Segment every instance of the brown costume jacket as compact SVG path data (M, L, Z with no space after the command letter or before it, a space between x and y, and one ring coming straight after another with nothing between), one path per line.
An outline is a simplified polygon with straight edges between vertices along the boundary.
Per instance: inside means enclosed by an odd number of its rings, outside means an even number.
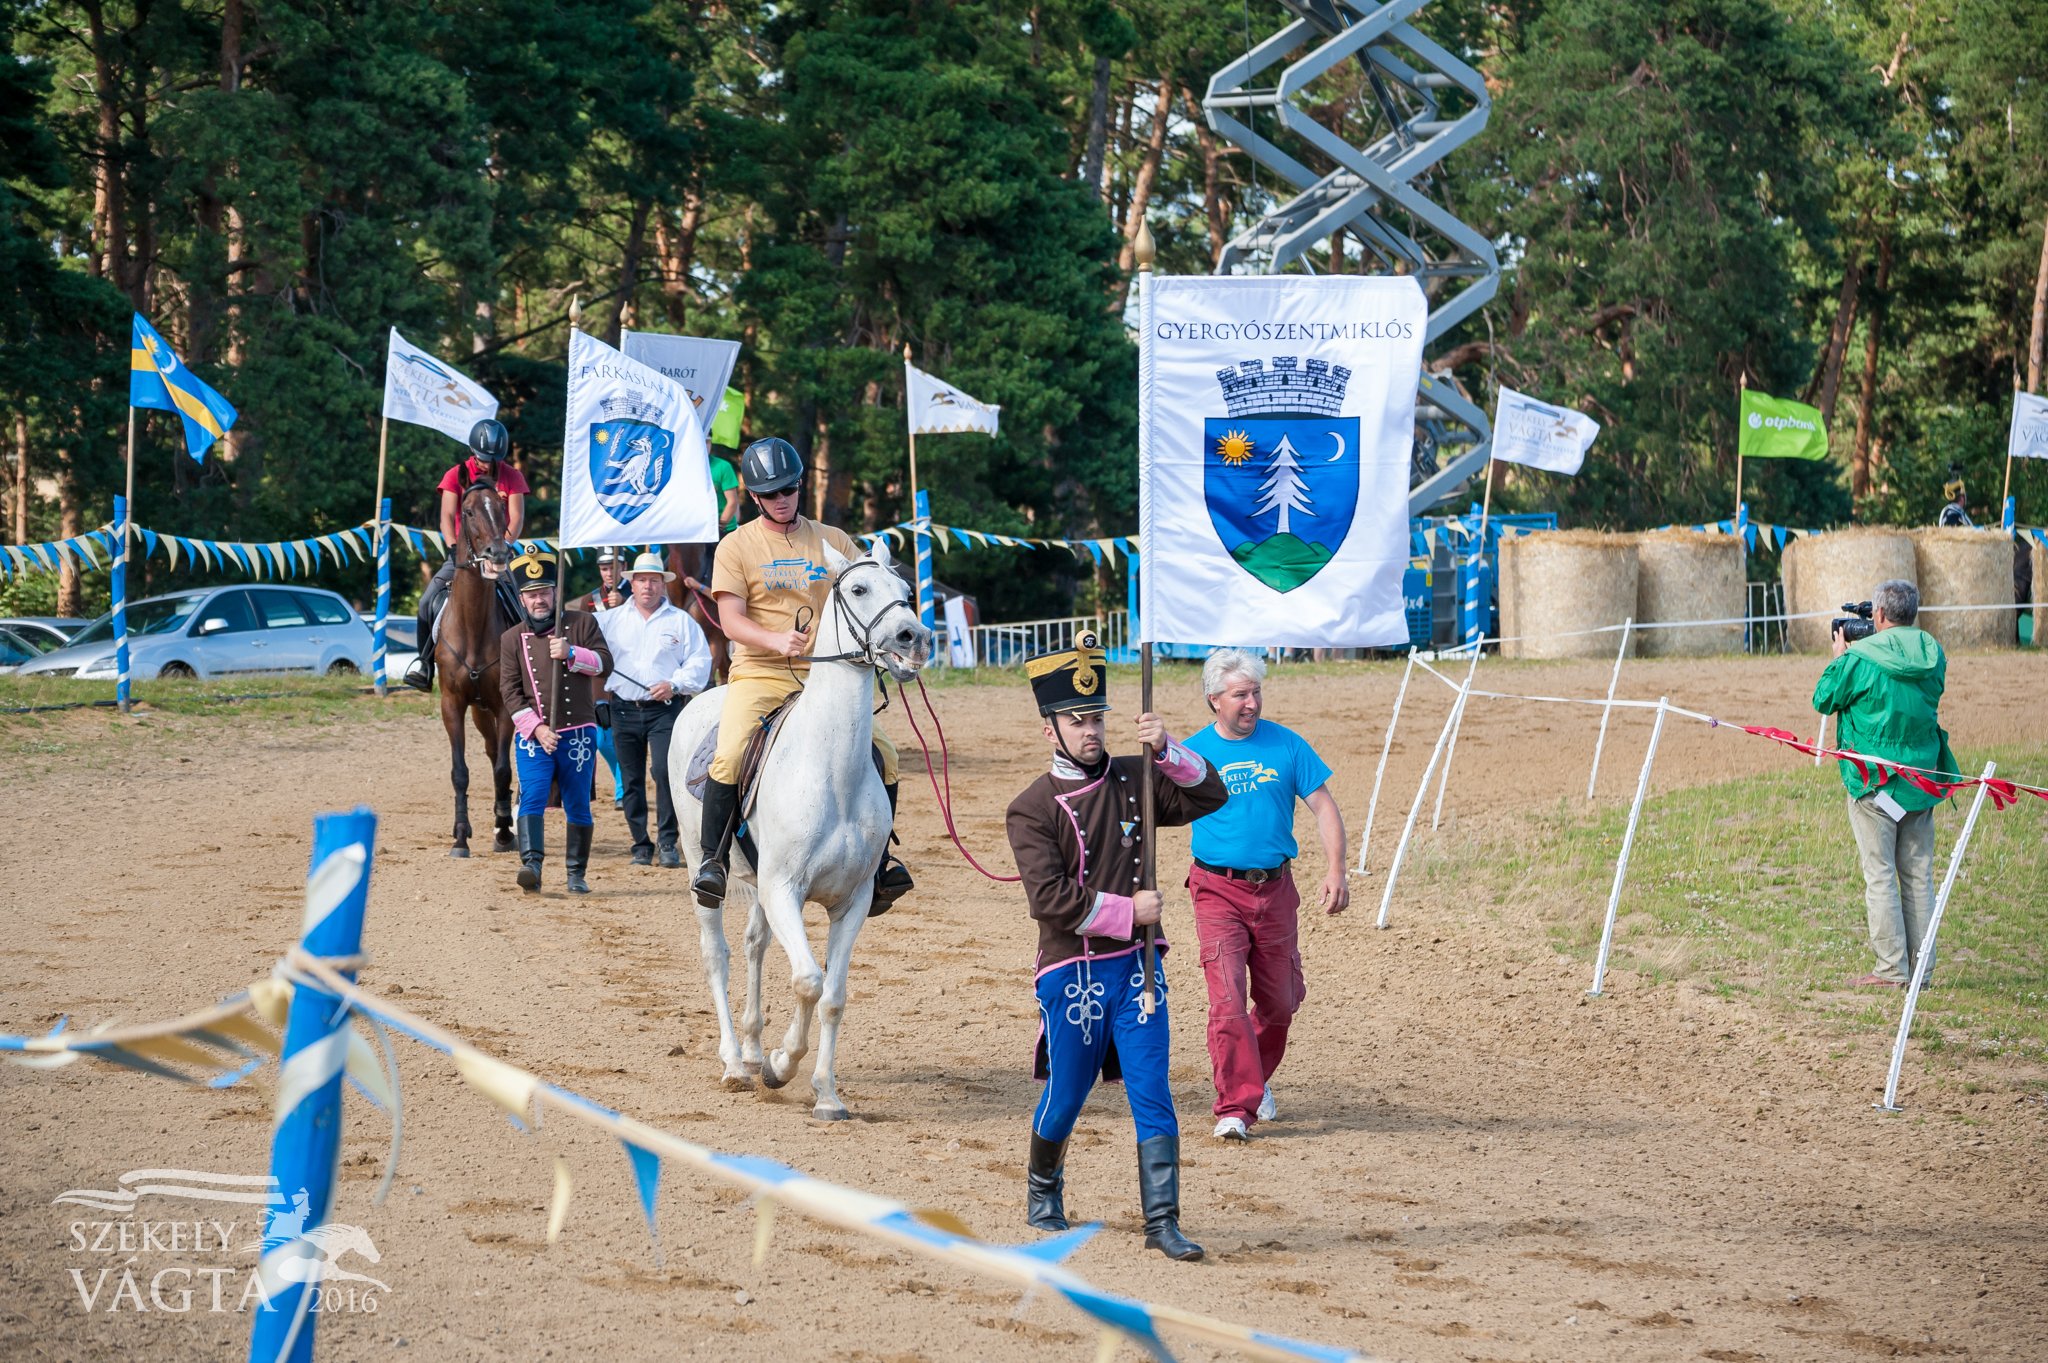
M612 657L596 619L583 611L569 610L559 617L554 628L564 632L573 649L580 650L573 665L550 658L549 644L554 632L539 635L522 626L506 630L502 636L499 678L507 714L516 717L522 711L533 710L541 722L558 733L595 724L598 683L612 668ZM561 685L562 713L558 716L548 710L556 669L568 668Z

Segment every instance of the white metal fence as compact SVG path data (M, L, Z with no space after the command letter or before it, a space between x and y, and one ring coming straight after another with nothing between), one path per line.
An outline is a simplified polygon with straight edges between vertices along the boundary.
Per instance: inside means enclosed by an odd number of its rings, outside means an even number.
M1097 633L1101 646L1113 652L1131 647L1128 612L1120 610L1101 616L1078 616L999 624L985 624L971 628L976 666L1018 666L1029 656L1071 646L1076 632L1090 628ZM943 619L938 622L937 656L947 657L950 633Z

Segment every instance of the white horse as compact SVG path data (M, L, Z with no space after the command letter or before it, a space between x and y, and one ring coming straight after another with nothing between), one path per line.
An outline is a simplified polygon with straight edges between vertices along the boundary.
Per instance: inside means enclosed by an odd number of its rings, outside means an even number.
M720 1028L719 1053L726 1087L745 1087L755 1072L769 1089L786 1085L807 1052L813 1010L821 1012L819 1051L813 1072L814 1118L840 1121L850 1115L836 1093L834 1063L853 946L870 908L875 874L887 845L893 817L871 754L875 671L885 670L900 682L909 680L930 660L933 636L919 621L909 586L894 572L886 540L878 539L871 553L851 561L826 546L830 593L816 628L808 680L773 736L746 825L760 860L751 868L736 841L730 853L727 902L744 890L751 902L745 934L748 968L743 1037L736 1036L729 1000L729 956L722 908L697 906L702 954ZM670 745L670 779L683 829L699 828L702 808L685 785L689 764L721 717L723 688L706 692L686 708ZM797 1004L781 1048L764 1057L762 976L770 933L789 958ZM806 938L802 912L809 901L825 906L829 920L825 965L821 971ZM693 878L702 857L697 837L682 839Z

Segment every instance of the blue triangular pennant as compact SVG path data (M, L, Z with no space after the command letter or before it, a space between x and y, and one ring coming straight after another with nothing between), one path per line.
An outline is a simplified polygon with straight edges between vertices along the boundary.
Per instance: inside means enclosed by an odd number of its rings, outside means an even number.
M650 1235L658 1243L655 1218L656 1204L661 1168L659 1155L628 1142L621 1141L631 1163L639 1197Z

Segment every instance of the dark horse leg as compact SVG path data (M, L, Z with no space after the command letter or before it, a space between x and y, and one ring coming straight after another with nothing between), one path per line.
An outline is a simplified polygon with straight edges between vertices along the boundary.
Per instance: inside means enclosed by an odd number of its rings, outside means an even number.
M493 850L501 853L515 850L511 793L512 769L510 740L513 732L510 722L490 707L478 704L473 710L474 721L493 761L495 834Z
M449 671L441 671L441 710L443 722L449 738L451 758L450 776L454 794L455 814L451 857L465 858L470 855L468 843L472 830L468 815L469 768L466 760L463 711L469 706L466 695L459 692Z

